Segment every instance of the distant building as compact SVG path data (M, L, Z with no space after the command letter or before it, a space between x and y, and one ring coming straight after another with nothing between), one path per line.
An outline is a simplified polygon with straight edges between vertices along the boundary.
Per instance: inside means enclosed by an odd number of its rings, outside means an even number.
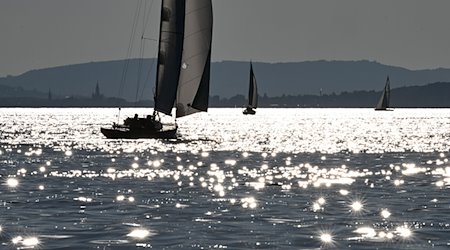
M100 92L99 82L97 80L97 82L96 86L95 91L92 95L92 99L102 99L103 97L103 96Z

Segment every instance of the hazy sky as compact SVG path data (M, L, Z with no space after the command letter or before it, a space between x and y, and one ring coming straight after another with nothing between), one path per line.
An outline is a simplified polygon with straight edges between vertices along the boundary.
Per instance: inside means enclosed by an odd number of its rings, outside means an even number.
M448 13L450 6L450 0L213 0L214 16L213 60L248 60L270 62L282 62L316 60L320 59L333 60L355 60L366 59L413 69L445 67L450 68L450 17ZM0 76L20 74L28 70L69 64L119 59L125 58L134 15L138 2L143 0L0 0ZM146 37L157 39L160 0L145 0L148 11L152 1L151 16L145 33ZM154 57L157 43L149 41L146 47L145 57ZM138 56L137 50L132 54Z

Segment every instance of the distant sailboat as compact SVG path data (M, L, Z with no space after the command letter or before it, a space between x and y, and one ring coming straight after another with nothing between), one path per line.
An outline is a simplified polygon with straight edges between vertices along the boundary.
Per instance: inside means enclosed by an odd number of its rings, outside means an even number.
M122 138L128 139L149 138L176 138L177 124L164 124L160 122L159 112L170 116L175 103L177 118L200 112L206 112L208 108L210 72L210 66L213 16L211 0L162 0L159 39L159 49L156 82L156 89L154 97L155 106L153 115L149 115L145 118L138 118L137 114L132 118L126 118L123 125L113 124L112 128L101 128L102 134L109 138L115 139Z
M390 109L390 82L389 77L388 75L386 82L383 93L382 94L380 98L378 103L375 108L376 111L390 111L393 109Z
M250 63L250 72L249 87L248 104L246 108L243 112L244 115L253 115L257 112L253 109L257 109L258 99L257 84L255 76L253 70L252 63Z

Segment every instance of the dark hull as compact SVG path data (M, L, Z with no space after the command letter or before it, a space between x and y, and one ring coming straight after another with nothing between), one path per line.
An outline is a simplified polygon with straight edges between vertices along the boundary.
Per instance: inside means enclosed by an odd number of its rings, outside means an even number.
M256 111L252 109L245 109L243 112L244 115L255 115L256 113Z
M132 129L128 128L101 128L101 133L109 139L176 139L177 126L172 128L166 129L154 130L139 128Z
M393 111L393 109L379 109L375 108L375 111Z

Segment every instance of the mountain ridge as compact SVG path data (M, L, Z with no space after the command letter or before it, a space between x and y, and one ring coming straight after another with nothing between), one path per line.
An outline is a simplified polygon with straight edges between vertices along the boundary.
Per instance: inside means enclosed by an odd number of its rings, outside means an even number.
M337 94L350 91L379 90L383 88L386 76L390 75L392 87L423 85L433 82L450 82L450 69L440 68L435 69L411 70L397 66L384 65L378 62L365 60L355 61L320 60L316 61L267 63L261 62L252 62L258 83L259 94L271 97L280 96L284 94L302 95ZM153 57L149 59L130 59L126 79L121 81L126 60L119 60L83 63L31 70L17 76L0 77L0 85L19 87L29 91L51 92L55 95L64 96L90 96L98 80L102 92L105 96L123 98L129 101L136 101L136 92L138 92L138 99L152 99L153 95L156 61ZM210 95L229 98L238 94L246 95L248 88L249 62L237 61L222 61L212 63ZM142 63L142 73L138 84L139 63Z
M154 103L150 100L145 100L138 102L130 102L123 99L112 97L106 97L97 93L90 96L53 96L50 92L46 94L41 92L25 90L19 87L13 87L0 85L0 107L152 107ZM307 108L315 107L328 108L373 108L380 98L382 91L364 91L343 92L339 94L309 95L285 95L273 97L269 97L266 95L259 96L259 107L277 107L296 108L300 107ZM391 106L397 108L450 108L450 99L448 93L450 93L450 82L437 82L421 86L412 86L395 88L391 89ZM243 107L247 103L245 95L238 94L229 98L221 98L218 96L210 96L210 107Z

